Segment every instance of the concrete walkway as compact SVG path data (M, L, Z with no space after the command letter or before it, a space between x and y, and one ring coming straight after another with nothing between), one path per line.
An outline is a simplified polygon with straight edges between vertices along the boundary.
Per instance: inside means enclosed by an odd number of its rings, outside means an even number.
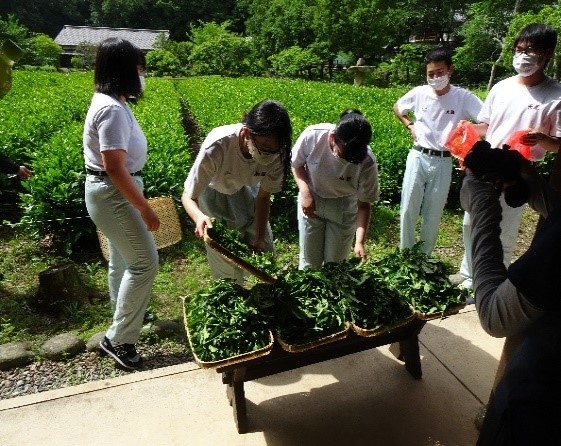
M123 446L166 445L268 445L289 446L293 445L470 446L475 444L478 432L474 425L474 418L487 401L504 340L492 338L481 329L473 306L469 306L460 313L444 320L427 322L420 335L423 378L415 381L385 346L246 383L245 388L250 433L238 434L220 375L212 370L203 370L191 363L127 375L122 377L0 401L0 441L3 446L52 445L118 445Z

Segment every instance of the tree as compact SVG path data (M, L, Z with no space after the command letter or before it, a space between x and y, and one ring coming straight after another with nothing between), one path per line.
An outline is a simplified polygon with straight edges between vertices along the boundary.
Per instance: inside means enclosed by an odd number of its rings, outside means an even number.
M158 76L177 76L184 75L185 71L185 67L181 63L174 53L166 49L157 49L149 51L146 55L146 69L152 74Z
M405 44L400 47L399 53L391 60L389 66L392 72L391 77L391 81L398 84L412 84L425 83L426 75L426 69L423 61L425 54L435 45L429 44Z
M16 43L23 48L25 45L28 34L28 28L21 24L18 20L14 15L8 15L4 21L0 15L0 39L8 38L12 40Z
M381 54L383 45L387 42L387 37L380 27L380 11L377 1L363 0L343 0L335 3L329 0L318 0L318 5L314 19L314 27L319 42L326 42L329 49L333 55L344 53L350 54L355 61L360 57L364 57L369 63L373 63L375 58Z
M322 61L310 48L304 49L297 46L292 47L282 51L278 54L269 57L272 67L272 71L279 76L288 77L301 77L303 72L305 73L309 80L313 78L312 72L314 68L318 69L320 66Z
M59 64L60 56L62 52L62 48L50 37L45 34L37 34L28 40L27 50L19 63L24 64L38 66L52 66L57 67Z
M192 45L191 52L188 58L190 65L190 72L194 75L202 75L217 74L227 76L238 76L246 74L250 74L251 68L250 58L251 50L251 45L249 40L229 31L230 23L227 21L219 25L214 23L206 23L191 27Z
M265 68L270 64L269 57L291 47L296 46L306 48L317 41L313 25L315 9L316 9L315 0L254 0L249 3L248 10L249 18L247 22L247 34L252 38L255 50L262 66Z
M87 21L89 13L89 0L2 0L0 3L0 16L12 14L23 24L30 30L35 33L43 33L54 38L60 31L64 25L83 25Z
M477 81L483 80L484 72L490 70L487 87L491 88L500 69L504 68L506 73L510 72L510 57L505 57L511 47L505 44L505 39L511 23L518 13L523 13L540 10L543 6L543 2L524 2L520 0L484 0L472 4L468 12L466 21L459 31L459 37L464 41L455 54L455 64L459 70L459 75L470 77Z
M71 62L73 67L83 69L90 70L94 68L95 64L96 54L97 50L97 46L88 42L82 42L76 46Z

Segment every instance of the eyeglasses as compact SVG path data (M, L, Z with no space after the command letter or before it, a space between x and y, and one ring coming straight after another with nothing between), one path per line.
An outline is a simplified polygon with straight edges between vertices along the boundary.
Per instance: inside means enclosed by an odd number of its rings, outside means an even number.
M255 139L255 135L253 133L249 133L253 144L258 153L263 156L273 156L279 154L281 150L279 149L272 149L268 147L263 147L258 145Z
M541 52L542 51L533 47L525 47L516 46L513 51L514 55L519 56L523 54L525 54L528 56L536 56L540 55Z

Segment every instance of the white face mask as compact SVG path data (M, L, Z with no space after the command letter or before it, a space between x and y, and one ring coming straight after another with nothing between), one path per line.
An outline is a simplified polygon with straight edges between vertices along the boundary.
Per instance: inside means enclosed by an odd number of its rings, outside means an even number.
M539 61L539 55L534 54L530 55L523 53L522 54L513 56L513 61L512 63L513 67L518 74L524 77L530 76L537 72L539 68L538 59Z
M433 78L427 78L428 85L432 87L435 91L439 91L444 89L449 83L449 77L448 75L444 75L439 77Z
M338 154L333 150L332 149L332 153L335 158L343 165L347 165L351 163L345 159Z
M144 92L146 84L145 77L144 75L139 75L139 77L141 88L141 93Z
M260 152L256 147L252 139L247 139L249 153L256 162L257 163L264 166L269 165L278 160L281 154L278 153L272 154L264 152Z

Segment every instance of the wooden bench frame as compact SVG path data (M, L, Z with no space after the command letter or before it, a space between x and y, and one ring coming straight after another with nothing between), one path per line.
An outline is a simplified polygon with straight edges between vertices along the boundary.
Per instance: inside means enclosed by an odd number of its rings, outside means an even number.
M427 321L415 318L406 324L375 336L369 337L360 336L351 331L346 338L301 352L294 353L283 350L278 343L274 344L273 348L268 355L247 360L239 363L216 368L217 373L222 373L222 382L227 385L227 397L232 408L238 432L243 433L248 432L248 422L244 386L244 382L249 381L347 355L390 344L390 352L398 359L405 363L405 369L416 379L420 379L422 375L419 350L418 335Z

